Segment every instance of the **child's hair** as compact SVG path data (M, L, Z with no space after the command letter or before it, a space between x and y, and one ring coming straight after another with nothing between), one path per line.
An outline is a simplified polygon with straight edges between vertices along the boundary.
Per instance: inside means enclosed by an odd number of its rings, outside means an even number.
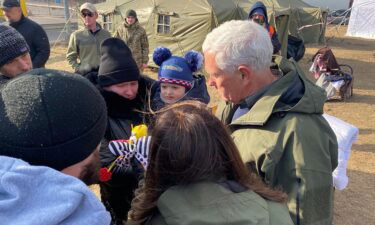
M193 73L201 69L203 62L203 58L202 54L196 51L191 50L186 53L184 58L176 56L172 56L171 51L167 48L159 47L154 50L153 56L153 60L155 64L159 66L158 79L161 82L176 84L184 87L188 90L191 89L193 82Z
M268 187L257 177L255 173L249 171L243 162L237 148L225 126L208 110L206 105L197 101L184 101L165 108L158 113L152 135L152 139L149 156L149 166L146 173L144 185L139 188L136 192L136 196L133 201L131 213L129 214L132 224L140 224L144 221L151 218L157 211L156 203L161 194L169 188L176 185L180 185L189 184L202 181L218 181L221 179L232 180L257 193L264 198L270 200L278 202L282 202L286 200L286 195L282 192L273 190Z

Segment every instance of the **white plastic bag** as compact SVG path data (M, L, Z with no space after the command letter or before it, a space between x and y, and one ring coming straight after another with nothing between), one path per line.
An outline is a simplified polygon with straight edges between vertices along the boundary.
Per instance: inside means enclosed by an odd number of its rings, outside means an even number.
M352 144L357 140L358 134L358 128L352 125L333 116L327 114L323 114L323 116L327 121L333 130L336 135L338 144L338 164L337 168L333 171L333 184L336 189L341 190L345 189L348 183L348 178L346 173L347 165L347 161L349 160Z

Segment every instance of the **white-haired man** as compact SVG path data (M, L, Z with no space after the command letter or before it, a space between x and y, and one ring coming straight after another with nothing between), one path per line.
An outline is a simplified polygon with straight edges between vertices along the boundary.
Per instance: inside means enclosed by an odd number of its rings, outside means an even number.
M322 116L325 97L323 90L317 87L307 79L296 64L276 56L275 64L282 75L279 79L270 69L271 64L273 47L267 31L256 23L249 21L231 21L223 24L208 34L203 44L203 50L205 57L205 68L209 75L209 85L215 87L224 101L218 106L217 115L230 129L235 142L245 163L259 174L266 183L273 187L281 187L289 196L288 205L291 216L295 224L332 224L333 210L333 197L332 172L337 165L337 143L335 135L326 121Z

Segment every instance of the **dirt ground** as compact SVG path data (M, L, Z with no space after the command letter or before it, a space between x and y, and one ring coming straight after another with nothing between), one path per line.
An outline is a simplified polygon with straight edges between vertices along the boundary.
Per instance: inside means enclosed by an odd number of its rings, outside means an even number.
M337 59L340 64L347 64L353 67L354 71L354 96L350 99L344 102L338 101L328 102L325 106L325 112L329 114L337 117L354 125L359 128L360 134L357 141L353 146L348 166L349 185L344 191L336 191L335 196L335 203L334 225L352 225L375 224L375 40L370 41L365 39L345 37L346 27L343 26L339 28L333 27L328 27L327 32L327 45L332 48ZM49 68L72 71L65 59L65 47L56 46L52 50L51 56L47 66ZM311 58L317 50L324 45L309 45L306 49L305 57L299 62L306 74L311 64ZM218 101L217 93L212 88L208 88L214 103ZM146 70L146 74L155 76L155 73ZM93 190L98 194L98 188L93 186Z

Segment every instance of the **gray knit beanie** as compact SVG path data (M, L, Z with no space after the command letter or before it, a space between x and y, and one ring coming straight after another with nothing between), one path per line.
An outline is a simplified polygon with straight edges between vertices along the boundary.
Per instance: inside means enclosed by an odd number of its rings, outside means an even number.
M89 81L81 76L61 71L45 69L35 69L9 81L0 91L0 154L21 159L33 165L42 165L61 170L77 163L87 158L97 147L104 135L107 119L106 105L100 93Z
M0 67L1 67L15 58L29 52L29 47L26 42L24 38L18 31L13 28L9 26L4 25L0 25Z
M128 17L130 16L136 18L137 20L137 13L134 11L136 10L130 9L126 11L125 16Z

